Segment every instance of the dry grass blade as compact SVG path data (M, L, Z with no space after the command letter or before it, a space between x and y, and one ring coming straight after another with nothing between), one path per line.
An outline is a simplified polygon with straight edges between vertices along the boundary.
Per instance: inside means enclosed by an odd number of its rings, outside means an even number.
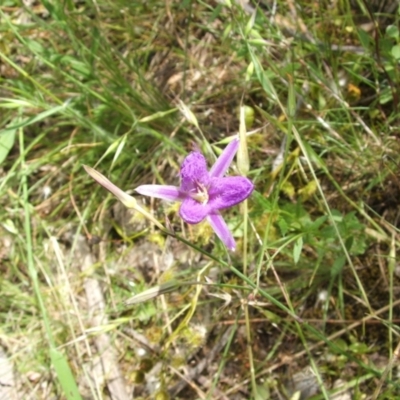
M118 355L115 349L109 334L101 332L102 326L107 325L108 319L105 301L99 281L91 277L85 277L84 282L84 286L87 302L87 311L90 317L90 326L99 332L94 336L94 340L101 363L103 376L97 376L96 382L106 382L108 389L113 400L127 400L131 399L128 392L126 383L121 372L118 361ZM78 243L77 253L80 257L82 261L82 272L90 270L95 261L83 237Z
M1 346L0 348L0 398L6 400L18 400L22 398L17 389L16 382L14 374L14 367L10 359L5 352Z

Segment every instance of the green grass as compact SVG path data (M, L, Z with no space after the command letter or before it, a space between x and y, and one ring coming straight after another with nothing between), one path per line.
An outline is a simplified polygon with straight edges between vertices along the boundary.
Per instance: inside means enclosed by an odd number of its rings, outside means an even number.
M0 341L15 368L17 398L127 398L134 388L135 398L210 399L224 398L253 399L295 398L295 390L303 390L302 399L313 395L294 382L303 381L318 388L313 398L330 399L340 389L355 399L398 399L397 358L399 349L398 274L400 167L398 132L399 118L399 10L375 7L367 2L276 2L276 10L262 3L253 13L231 3L96 1L39 1L28 7L21 2L9 0L0 6L0 185L1 212ZM144 183L177 184L180 163L195 144L212 163L229 138L245 126L238 109L247 105L247 129L256 131L247 137L250 167L248 174L257 189L246 203L223 213L239 244L235 254L228 253L207 225L185 226L177 214L178 206L134 195L133 188ZM127 210L84 172L83 164L92 166L130 194L165 227L164 231L135 211ZM191 109L198 123L198 128L181 113L182 103Z

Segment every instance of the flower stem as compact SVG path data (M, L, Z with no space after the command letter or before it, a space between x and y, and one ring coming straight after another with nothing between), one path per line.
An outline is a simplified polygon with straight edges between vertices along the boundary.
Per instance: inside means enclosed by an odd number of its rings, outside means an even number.
M246 198L243 203L243 274L247 276L247 260L248 232L248 202Z
M246 300L244 303L244 312L246 329L247 345L248 354L252 386L253 398L257 398L257 387L255 377L254 361L252 347L252 343L251 328L249 310L248 302ZM247 199L243 202L243 274L247 277L247 258L248 236L248 204Z

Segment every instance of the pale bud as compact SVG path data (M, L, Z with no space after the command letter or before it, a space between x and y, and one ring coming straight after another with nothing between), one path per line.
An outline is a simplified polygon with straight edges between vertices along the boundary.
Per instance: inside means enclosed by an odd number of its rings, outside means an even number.
M83 166L86 172L98 183L111 193L119 200L123 203L125 207L136 210L152 222L161 229L165 230L161 223L154 218L151 214L140 206L138 204L136 199L125 192L115 185L103 175L94 169L88 166L84 165Z
M247 136L245 116L245 107L241 105L240 110L240 114L239 137L239 147L237 155L237 165L240 173L244 176L248 175L249 169L249 161L247 145Z

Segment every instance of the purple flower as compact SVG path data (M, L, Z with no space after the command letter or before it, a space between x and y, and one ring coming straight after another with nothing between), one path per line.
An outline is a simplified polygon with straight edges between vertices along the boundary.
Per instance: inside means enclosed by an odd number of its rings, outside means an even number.
M191 152L182 163L180 174L181 178L181 187L162 185L143 185L134 189L140 194L172 201L182 201L179 213L182 219L189 224L197 224L206 218L211 225L217 235L230 250L235 250L235 241L231 233L219 211L233 206L245 200L252 193L254 186L250 180L242 176L224 177L239 147L239 139L231 141L209 171L207 171L207 164L203 155L197 151Z

